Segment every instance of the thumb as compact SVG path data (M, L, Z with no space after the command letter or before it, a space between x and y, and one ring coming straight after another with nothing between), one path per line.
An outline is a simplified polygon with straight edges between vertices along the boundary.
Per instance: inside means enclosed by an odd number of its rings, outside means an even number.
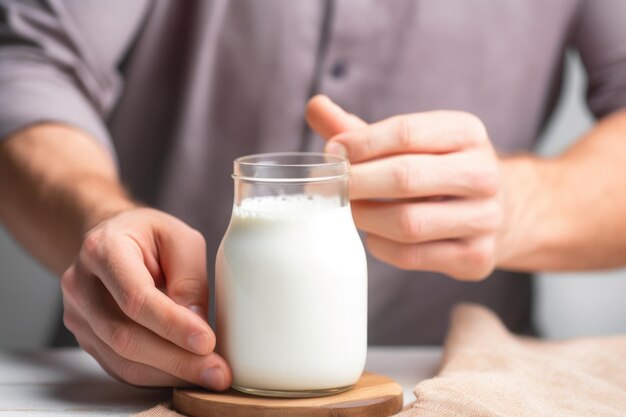
M329 140L334 136L343 132L367 127L367 123L358 117L345 111L338 105L333 102L325 95L316 95L308 101L306 112L306 119L311 128L325 140Z
M185 225L183 230L168 230L168 233L161 233L159 241L159 257L166 284L166 292L169 298L178 304L188 308L201 317L204 321L208 321L208 287L206 263L206 244L201 234Z

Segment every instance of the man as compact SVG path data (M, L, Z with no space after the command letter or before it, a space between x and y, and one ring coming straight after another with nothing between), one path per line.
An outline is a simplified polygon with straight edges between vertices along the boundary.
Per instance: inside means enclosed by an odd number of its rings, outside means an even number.
M214 252L226 227L232 202L231 161L239 155L265 151L320 150L324 144L311 131L326 140L325 151L347 155L352 164L351 195L355 223L365 234L370 257L370 342L375 343L441 343L449 307L460 299L481 302L496 310L514 331L529 331L530 283L526 273L509 271L570 270L617 266L626 263L625 210L626 116L626 3L619 0L494 1L277 1L21 1L1 0L0 87L0 219L29 252L62 277L65 325L110 374L137 385L178 385L191 382L216 390L227 388L232 377L226 361L213 351L216 339L205 319L209 305L207 278L212 278ZM572 42L579 50L590 76L589 103L599 123L563 155L547 161L528 154L555 102L564 48Z

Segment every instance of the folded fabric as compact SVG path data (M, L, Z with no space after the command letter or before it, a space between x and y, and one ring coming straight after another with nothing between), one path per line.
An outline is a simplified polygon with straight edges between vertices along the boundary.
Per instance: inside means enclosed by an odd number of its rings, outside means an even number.
M130 417L185 417L185 416L174 411L171 402L166 404L158 405L142 412L131 415Z
M626 336L580 339L564 341L546 341L511 335L494 314L481 306L465 304L454 309L438 377L419 383L415 389L416 402L396 416L405 417L501 417L559 417L626 416Z

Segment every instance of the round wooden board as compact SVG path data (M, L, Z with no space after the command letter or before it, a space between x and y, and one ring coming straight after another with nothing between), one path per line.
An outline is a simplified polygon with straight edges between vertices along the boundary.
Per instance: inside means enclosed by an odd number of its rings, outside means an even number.
M251 416L270 417L336 417L347 416L370 417L385 417L395 414L401 410L403 403L402 387L390 378L381 375L365 372L355 386L348 391L327 397L292 399L261 397L247 395L231 389L222 393L214 393L198 389L175 389L173 397L174 407L179 411L191 417L247 417Z

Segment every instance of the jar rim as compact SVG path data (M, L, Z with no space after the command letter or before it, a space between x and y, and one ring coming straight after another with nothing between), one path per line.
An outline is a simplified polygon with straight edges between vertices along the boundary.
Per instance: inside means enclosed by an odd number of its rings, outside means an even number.
M261 153L239 157L234 160L233 178L239 180L259 182L313 182L328 181L346 178L349 174L349 161L343 156L318 152L275 152L271 153Z

